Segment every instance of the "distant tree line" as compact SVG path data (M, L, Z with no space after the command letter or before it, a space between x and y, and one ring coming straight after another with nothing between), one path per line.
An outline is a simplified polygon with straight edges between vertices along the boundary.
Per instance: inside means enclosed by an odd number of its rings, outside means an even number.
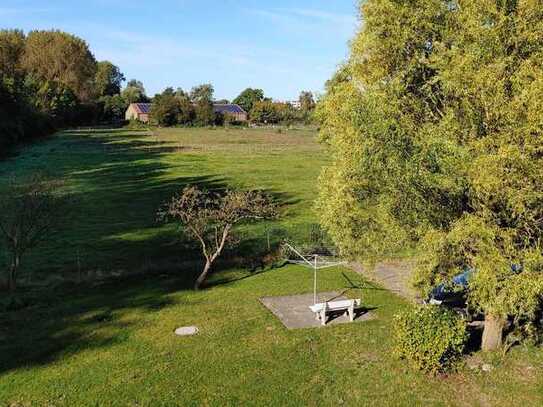
M159 126L188 125L199 126L218 125L235 121L233 117L214 114L213 103L227 103L227 100L213 101L214 88L210 83L197 86L187 93L180 89L169 88L152 99L148 98L142 82L132 79L122 89L125 77L118 67L108 61L97 61L85 41L73 35L57 30L44 31L38 30L25 34L22 30L0 30L0 155L14 144L49 134L59 128L102 123L122 122L129 103L153 101L152 116ZM298 109L288 103L277 103L266 97L261 89L247 88L232 102L239 105L248 113L252 122L264 124L307 122L311 120L315 102L310 92L301 92Z
M175 91L173 87L166 88L162 93L158 94L152 99L151 118L154 123L163 126L204 126L230 124L236 124L236 119L233 115L216 113L213 107L214 103L229 104L228 100L217 100L213 99L214 89L211 84L203 84L192 88L188 93L179 87ZM247 88L231 102L238 105L248 113L250 121L257 124L280 124L307 123L311 122L316 104L312 93L305 91L301 93L298 103L299 107L295 107L291 103L281 102L275 102L264 96L264 90Z
M298 100L299 107L295 107L292 103L284 102L275 102L270 98L265 97L263 89L257 89L247 88L232 102L237 104L243 108L249 115L251 122L258 124L278 124L309 123L313 121L313 114L316 104L313 93L308 91L302 91Z
M173 126L177 125L196 126L207 126L221 124L225 120L222 116L215 113L213 105L214 87L210 84L203 84L192 88L189 94L179 87L176 91L171 87L165 89L161 94L157 94L153 99L153 103L151 109L151 118L154 123L163 126Z
M0 30L0 154L13 144L48 134L58 128L121 120L129 103L141 101L148 101L142 83L134 80L130 81L125 89L121 90L125 77L117 66L107 61L97 61L85 41L73 35L56 30L46 31L32 31L25 35L22 30Z

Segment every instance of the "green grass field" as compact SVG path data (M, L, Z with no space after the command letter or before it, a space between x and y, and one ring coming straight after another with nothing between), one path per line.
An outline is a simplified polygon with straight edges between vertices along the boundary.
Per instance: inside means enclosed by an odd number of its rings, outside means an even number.
M65 181L76 202L64 233L50 240L25 259L24 273L38 285L54 276L77 279L80 269L85 273L131 272L143 269L174 268L184 261L199 258L188 241L178 244L174 228L158 223L156 214L161 204L188 184L195 183L207 189L222 188L262 189L276 197L283 207L281 220L241 228L240 232L244 239L241 247L236 248L236 252L249 253L266 249L268 235L278 241L285 233L294 238L306 234L316 218L311 208L316 192L316 180L326 156L315 142L315 132L299 130L280 134L274 131L260 130L163 129L152 132L126 131L65 132L25 150L19 156L0 164L0 175L5 182L12 175L23 176L39 171Z
M12 174L23 175L39 170L64 179L75 198L75 209L63 233L49 241L24 262L25 283L33 287L83 274L84 283L47 289L23 288L22 293L30 302L23 310L0 313L0 406L197 406L284 405L482 406L543 405L543 352L531 347L517 347L503 357L494 355L483 358L495 368L487 373L465 367L448 376L430 377L412 370L392 354L391 332L394 314L407 304L394 294L362 283L359 276L348 270L331 269L320 272L319 287L322 291L342 290L349 286L342 273L366 288L348 290L347 296L363 298L365 305L375 307L376 320L316 329L289 331L258 301L259 297L312 292L312 273L298 265L252 274L242 268L223 266L210 280L207 289L196 293L186 288L193 272L183 265L197 256L191 245L176 240L176 228L156 223L156 209L166 198L190 182L211 188L263 188L283 204L282 218L276 222L241 228L246 243L238 249L244 253L258 252L266 245L266 230L279 230L300 241L317 218L312 210L318 174L328 160L311 131L235 130L171 129L152 133L129 131L66 132L22 150L19 155L0 163L0 192ZM202 333L183 339L172 334L175 327L196 324ZM117 271L122 277L92 285L97 271L106 274ZM132 275L137 269L148 273Z

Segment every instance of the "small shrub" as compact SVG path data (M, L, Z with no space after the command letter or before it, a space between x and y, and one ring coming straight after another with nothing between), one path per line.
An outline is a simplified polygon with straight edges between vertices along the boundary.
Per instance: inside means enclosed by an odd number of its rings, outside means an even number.
M415 367L426 372L435 373L444 371L451 368L463 351L467 337L465 320L452 311L434 306L419 306L402 312L395 317L395 329L394 333L395 345L395 352L399 357L407 360Z

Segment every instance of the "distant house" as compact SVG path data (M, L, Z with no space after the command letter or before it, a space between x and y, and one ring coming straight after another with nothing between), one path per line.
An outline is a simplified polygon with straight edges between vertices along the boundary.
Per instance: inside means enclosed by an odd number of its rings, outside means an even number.
M136 120L144 123L148 123L150 119L150 112L152 104L150 103L131 103L128 108L125 115L125 119L129 121L132 120ZM238 104L214 104L214 112L221 114L228 114L234 117L235 120L239 122L246 122L248 119L248 115Z
M301 103L299 100L280 100L276 99L272 101L274 102L272 103L288 104L292 106L293 108L298 110L302 108Z
M128 108L125 115L125 119L129 121L132 120L136 120L145 123L149 123L149 116L151 108L151 103L131 103Z
M214 104L214 112L222 114L228 114L234 117L236 121L241 122L246 122L248 119L248 115L243 108L236 104Z

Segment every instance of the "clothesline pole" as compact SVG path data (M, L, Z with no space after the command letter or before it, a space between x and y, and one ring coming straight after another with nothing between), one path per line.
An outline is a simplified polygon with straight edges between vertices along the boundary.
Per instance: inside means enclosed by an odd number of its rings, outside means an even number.
M314 258L314 305L318 304L317 303L317 255L315 255Z

